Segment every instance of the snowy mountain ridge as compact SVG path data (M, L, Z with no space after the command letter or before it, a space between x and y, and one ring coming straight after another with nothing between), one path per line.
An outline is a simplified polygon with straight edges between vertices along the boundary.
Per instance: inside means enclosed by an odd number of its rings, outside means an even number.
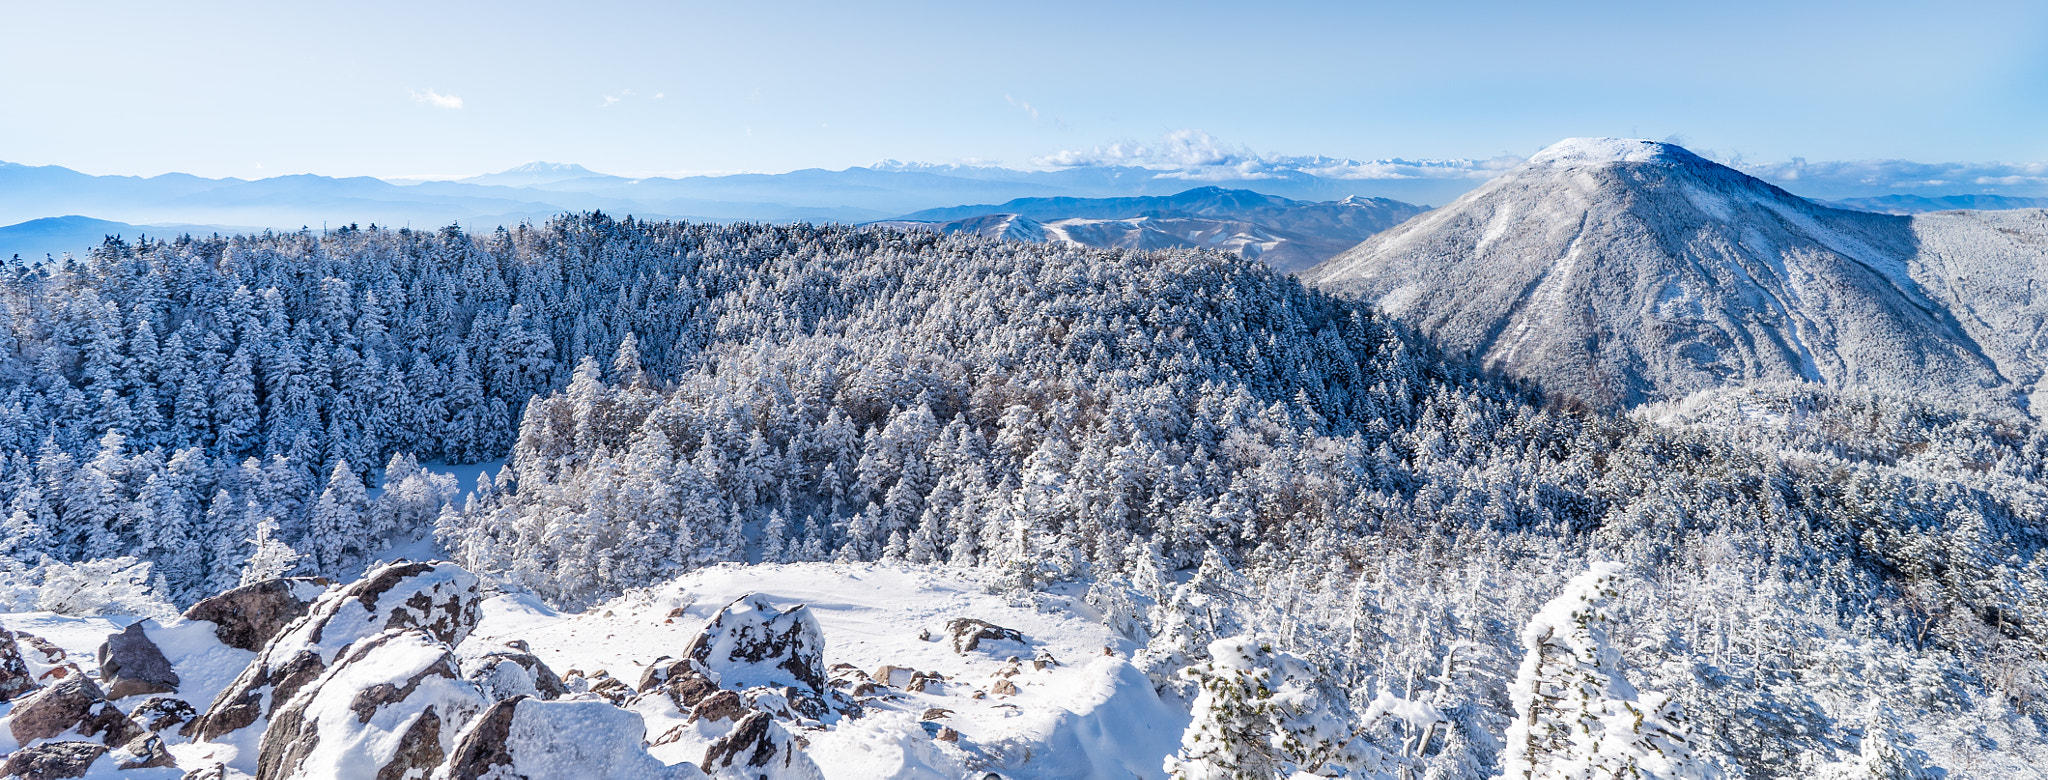
M2044 366L2030 349L2040 314L2006 288L1976 292L1991 279L2036 279L2046 259L2030 247L2047 238L2039 211L1943 213L1905 219L1823 207L1669 144L1627 139L1567 139L1451 204L1384 233L1303 274L1328 289L1362 297L1417 325L1446 348L1603 408L1623 408L1728 384L1799 379L1948 398L1959 404L2025 408ZM2005 320L1993 327L1977 310ZM1993 257L2005 271L1987 274Z

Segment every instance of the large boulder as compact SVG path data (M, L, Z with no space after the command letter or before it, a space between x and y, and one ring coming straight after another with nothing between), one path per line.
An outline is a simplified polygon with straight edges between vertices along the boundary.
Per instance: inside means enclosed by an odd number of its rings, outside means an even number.
M650 755L642 744L645 726L639 716L602 701L588 700L552 702L517 696L499 702L477 719L463 735L447 764L447 780L480 780L515 777L531 780L683 780L705 777L694 765L685 762L669 768Z
M223 644L240 649L257 652L295 620L306 615L313 602L328 589L326 581L312 578L287 578L266 580L235 588L200 601L184 612L185 619L213 622L216 636Z
M300 618L271 640L237 679L221 692L204 714L181 732L200 740L214 740L225 734L257 724L288 702L299 689L319 677L349 643L392 629L416 628L449 647L459 643L473 629L479 617L480 596L476 577L451 562L418 563L406 562L384 566L346 587L327 592Z
M39 684L34 673L28 666L12 632L0 627L0 702L11 701L36 689Z
M0 776L25 780L52 780L84 777L94 762L108 752L108 748L97 743L74 741L66 741L31 746L12 753L0 767Z
M757 688L779 689L797 710L814 719L826 714L828 683L823 659L824 637L817 621L803 604L779 610L762 594L747 594L727 605L702 628L684 650L684 659L721 689L734 690Z
M110 700L133 696L176 692L181 682L178 675L160 649L145 633L142 621L137 621L119 633L109 636L99 649L100 679Z
M1026 643L1024 636L1018 631L973 618L960 618L949 621L947 629L955 652L961 654L979 650L984 642L1013 642L1021 645Z
M569 691L562 679L537 657L529 653L508 648L463 660L462 668L464 678L476 683L483 692L495 701L502 701L521 695L538 699L551 700L567 695Z
M375 780L428 776L445 761L460 730L491 703L472 684L462 679L453 651L434 634L423 628L392 629L350 644L318 679L304 686L275 711L261 740L256 764L258 780Z
M731 777L767 780L818 780L823 777L818 767L803 751L798 739L766 712L754 712L740 720L730 731L712 742L707 748L702 763L702 769L720 778Z
M190 721L197 715L196 709L189 703L181 699L166 697L153 697L144 701L129 712L131 717L152 731L162 732Z
M98 739L101 746L116 754L120 768L160 767L172 765L172 760L160 738L109 702L99 687L84 675L73 675L16 702L7 715L7 727L17 744L25 745L62 736L74 735Z

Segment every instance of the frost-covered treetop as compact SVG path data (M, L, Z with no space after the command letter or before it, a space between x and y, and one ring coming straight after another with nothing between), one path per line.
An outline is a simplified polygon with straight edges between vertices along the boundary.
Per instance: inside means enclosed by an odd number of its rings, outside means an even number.
M1669 162L1694 162L1700 159L1688 150L1673 144L1647 140L1600 137L1565 138L1539 152L1527 161L1530 165L1594 165L1616 163Z

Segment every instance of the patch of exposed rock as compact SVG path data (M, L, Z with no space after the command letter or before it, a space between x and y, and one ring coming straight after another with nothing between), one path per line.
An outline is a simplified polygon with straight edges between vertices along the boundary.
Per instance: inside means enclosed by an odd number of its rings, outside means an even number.
M142 621L137 621L121 632L109 636L99 649L100 681L104 682L107 698L118 699L136 695L175 693L181 682L179 676L161 650L145 633Z
M311 605L327 589L326 580L311 578L284 578L266 580L235 588L200 601L184 612L185 619L213 622L216 636L223 644L243 650L259 651L295 620L306 615Z
M969 618L959 618L949 621L947 628L954 651L959 654L963 654L980 649L983 642L992 641L1003 641L1024 644L1026 640L1020 632L977 619Z

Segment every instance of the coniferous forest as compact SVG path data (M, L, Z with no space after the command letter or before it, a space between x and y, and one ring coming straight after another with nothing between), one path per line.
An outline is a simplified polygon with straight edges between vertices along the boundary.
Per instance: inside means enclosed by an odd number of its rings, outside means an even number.
M2042 556L2048 437L2031 418L1796 382L1722 389L1616 416L1460 364L1365 304L1333 297L1232 253L1096 250L864 227L642 222L594 213L483 233L365 228L104 244L87 255L0 269L0 564L15 611L56 608L63 599L137 612L284 575L354 580L407 545L442 551L493 588L577 612L719 564L823 561L972 570L1014 603L1043 606L1062 593L1140 649L1131 659L1162 695L1191 707L1196 722L1168 769L1181 777L1278 777L1282 771L1414 778L1557 777L1635 762L1653 776L1848 777L2020 776L2048 755L2048 557ZM1643 742L1574 750L1573 724L1630 720ZM1297 703L1248 725L1242 701L1278 693ZM493 464L473 490L435 467Z

